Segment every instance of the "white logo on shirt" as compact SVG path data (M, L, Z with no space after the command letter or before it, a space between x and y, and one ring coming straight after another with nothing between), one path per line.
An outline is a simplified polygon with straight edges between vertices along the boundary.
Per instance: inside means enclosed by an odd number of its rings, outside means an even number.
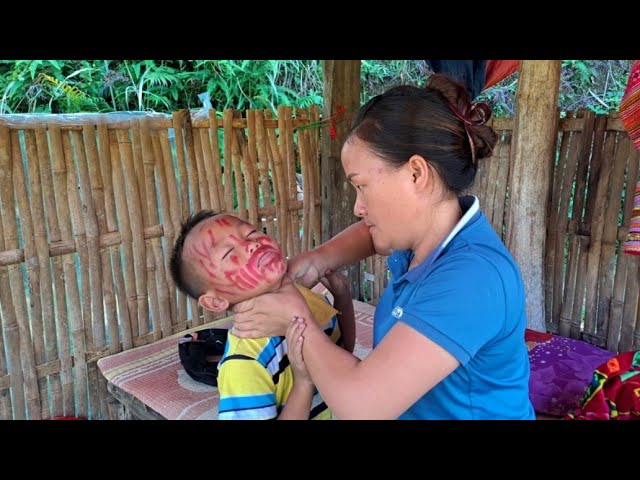
M403 308L401 307L395 307L392 312L392 316L393 316L396 318L400 318L403 314Z

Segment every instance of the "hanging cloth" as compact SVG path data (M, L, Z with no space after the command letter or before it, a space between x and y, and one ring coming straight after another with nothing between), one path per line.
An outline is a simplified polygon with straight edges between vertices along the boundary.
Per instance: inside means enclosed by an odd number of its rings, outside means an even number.
M473 101L481 92L485 83L485 72L486 60L426 60L435 73L441 73L462 84L466 87L471 101Z
M514 73L518 70L520 64L520 60L487 60L486 69L485 81L483 89L487 89Z
M635 61L632 67L628 83L620 104L619 109L620 117L624 127L636 149L640 150L640 61ZM634 208L628 233L623 244L623 252L632 255L640 255L640 179L636 185L634 200Z

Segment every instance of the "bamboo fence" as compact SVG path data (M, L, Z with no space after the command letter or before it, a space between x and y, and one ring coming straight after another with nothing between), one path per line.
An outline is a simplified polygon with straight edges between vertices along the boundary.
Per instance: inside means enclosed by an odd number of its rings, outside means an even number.
M182 222L191 212L203 209L233 213L254 224L278 240L287 256L314 247L320 240L319 128L317 106L307 110L279 107L277 120L266 110L210 112L201 117L182 110L171 115L10 115L0 117L0 297L2 328L0 339L0 419L43 419L65 415L109 419L107 383L97 370L96 361L101 357L148 343L216 318L176 290L168 270L171 249ZM299 199L297 174L302 176L305 193Z

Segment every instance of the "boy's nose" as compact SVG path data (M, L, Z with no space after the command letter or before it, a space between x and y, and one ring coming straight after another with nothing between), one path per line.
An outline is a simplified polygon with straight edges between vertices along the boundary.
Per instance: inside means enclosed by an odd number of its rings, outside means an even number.
M249 241L247 246L247 250L249 254L253 253L254 251L260 247L260 245L258 242L254 241Z

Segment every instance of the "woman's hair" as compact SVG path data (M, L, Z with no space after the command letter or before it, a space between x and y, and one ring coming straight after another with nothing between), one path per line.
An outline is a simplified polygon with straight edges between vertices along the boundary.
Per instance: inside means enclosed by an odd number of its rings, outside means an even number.
M471 186L475 177L479 160L491 156L497 137L493 129L484 124L492 114L490 108L485 103L471 103L465 87L440 74L434 74L428 80L424 88L409 86L396 86L371 99L361 108L353 122L348 137L355 136L364 142L389 164L400 167L415 153L425 158L436 170L448 189L457 194Z

